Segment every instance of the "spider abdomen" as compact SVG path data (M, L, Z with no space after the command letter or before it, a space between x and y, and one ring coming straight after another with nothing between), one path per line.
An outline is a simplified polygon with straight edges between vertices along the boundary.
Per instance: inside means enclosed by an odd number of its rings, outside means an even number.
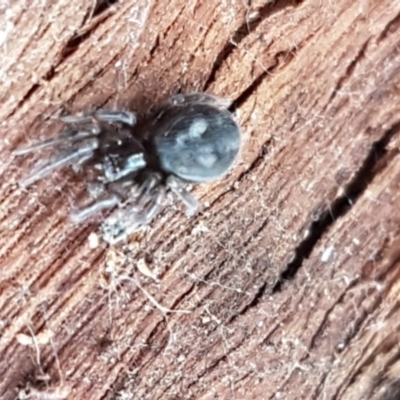
M158 161L163 172L169 173L189 182L205 182L219 177L228 170L237 156L240 145L240 131L231 114L228 110L219 108L211 105L199 103L186 105L173 106L161 116L157 123L157 127L153 135L155 148L158 155Z

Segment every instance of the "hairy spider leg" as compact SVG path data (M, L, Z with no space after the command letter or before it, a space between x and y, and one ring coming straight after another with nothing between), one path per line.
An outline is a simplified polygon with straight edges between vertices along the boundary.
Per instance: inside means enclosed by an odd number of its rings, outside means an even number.
M125 208L117 211L108 217L103 225L104 240L111 244L114 244L124 239L132 233L149 224L159 211L166 193L166 187L161 184L161 176L156 173L150 173L141 185L134 191L130 197L134 202L131 207ZM167 187L185 204L188 213L192 214L197 210L198 206L197 200L194 197L185 187L185 183L181 180L173 176L168 176L166 183Z
M76 173L80 171L83 165L87 162L92 159L93 155L93 153L88 153L87 155L83 156L79 159L73 164L71 166L72 170Z
M134 232L146 226L156 215L159 211L165 196L165 187L160 185L156 189L151 200L143 210L138 213L136 207L128 208L122 210L118 210L116 214L113 213L110 217L107 218L103 224L103 237L105 241L111 244L114 244L124 239Z
M136 123L136 116L134 113L127 111L115 110L99 109L99 110L82 114L74 115L68 115L60 117L60 120L68 124L88 124L93 123L93 119L102 122L106 122L111 123L120 122L133 127Z
M180 94L174 95L170 97L167 101L168 104L174 105L178 105L183 104L181 105L194 104L207 104L216 107L220 109L228 109L232 104L232 100L225 98L220 97L211 95L206 93L199 93L193 92L195 93L184 94L186 95Z
M155 189L155 193L153 195L152 200L148 205L143 211L144 215L143 219L144 219L146 224L150 223L151 221L156 215L160 210L163 201L165 197L166 191L165 187L160 185Z
M129 158L124 169L110 176L111 172L108 173L105 171L107 179L106 182L111 184L110 189L114 191L109 196L98 196L98 194L105 190L105 183L93 182L88 185L88 190L97 197L95 200L84 207L74 210L71 215L73 222L80 222L88 218L92 214L99 212L101 210L114 207L122 202L123 195L118 193L118 179L124 178L129 174L134 172L144 167L145 165L145 164L142 152ZM139 190L145 195L149 194L146 191L147 187L139 188ZM151 190L154 185L159 183L153 180L148 190ZM131 181L122 181L121 184L131 183ZM114 190L113 189L113 183L114 185Z
M186 189L185 184L182 180L172 175L167 178L166 183L167 187L184 203L186 207L186 211L187 215L193 215L197 211L198 207L198 203L195 197Z
M107 217L103 224L104 240L111 244L114 244L124 239L132 233L149 224L159 211L165 197L166 189L161 183L161 176L157 173L149 173L141 185L132 191L126 204L121 204L122 208L117 210Z
M127 111L119 111L100 109L98 111L85 115L70 115L62 116L58 119L67 124L88 124L87 129L83 130L69 127L65 129L57 135L51 138L34 143L31 145L18 148L13 153L16 155L23 155L36 150L55 145L70 142L78 141L89 137L98 135L101 131L100 127L96 123L96 121L109 123L120 122L132 126L134 126L136 122L136 118L135 114Z
M136 124L137 118L136 120L136 115L132 112L118 110L120 111L112 110L100 109L95 113L95 117L99 120L105 122L113 123L114 122L119 122L123 123L127 125L133 126Z
M146 176L142 183L140 184L136 190L131 193L131 198L135 200L136 207L139 209L142 209L148 201L149 198L154 190L160 183L162 178L160 174L155 172L148 172Z
M63 152L36 169L31 175L19 182L23 186L28 186L38 180L49 174L52 170L76 162L76 169L90 159L94 153L93 151L98 148L98 140L93 138L102 131L97 122L106 122L110 123L117 122L121 122L133 126L136 122L136 118L135 114L127 111L118 111L101 109L86 115L69 115L58 118L66 124L87 124L86 129L67 128L57 135L51 138L15 150L13 154L20 155L25 154L47 147L70 142L79 142L79 146L71 151L67 152ZM129 159L125 169L122 172L121 176L114 177L114 181L133 171L143 167L143 162L140 155L135 158Z
M114 182L122 179L143 168L146 166L146 162L145 157L143 153L135 153L125 159L123 164L121 168L115 169L111 162L106 162L110 160L105 160L103 168L105 178L107 182Z
M145 180L140 186L137 193L136 200L134 208L137 210L136 217L138 223L143 224L148 224L152 220L159 210L162 202L165 196L165 188L161 184L161 178L160 174L156 173L149 173Z
M93 155L95 150L98 148L98 139L88 139L88 140L81 142L78 147L69 151L64 152L60 153L55 157L51 159L44 164L35 169L31 175L26 178L21 180L20 184L25 187L42 178L47 175L52 171L57 168L68 165L74 162L78 162L82 159L85 159L89 156Z
M141 226L150 222L157 213L165 196L165 188L159 185L161 178L158 174L150 174L147 178L134 192L133 198L138 200L130 207L117 211L118 217L116 218L122 222L122 226L118 229L122 230L124 237L136 230ZM112 194L98 198L86 206L72 211L71 216L72 221L76 223L81 222L88 218L90 215L95 214L100 211L106 209L122 204L122 198L115 190ZM113 240L120 240L118 234Z
M108 208L111 208L121 203L121 198L115 193L103 198L99 198L95 200L86 206L78 209L74 209L71 213L71 218L74 223L81 222L86 219L91 215Z
M100 128L96 126L92 126L91 130L78 130L71 128L67 128L57 135L51 138L34 143L28 146L18 148L12 152L16 155L23 155L33 151L41 149L47 147L68 142L72 142L82 140L94 136L98 135L100 132Z

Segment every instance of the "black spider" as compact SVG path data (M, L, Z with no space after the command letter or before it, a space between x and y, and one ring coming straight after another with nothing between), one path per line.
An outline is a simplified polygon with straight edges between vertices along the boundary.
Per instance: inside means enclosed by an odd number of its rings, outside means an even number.
M149 223L157 213L165 196L166 188L170 189L186 206L188 213L192 214L197 208L197 201L186 188L186 184L204 182L220 177L232 164L239 151L240 143L240 131L231 114L227 109L228 103L221 99L202 93L173 96L160 106L157 111L146 117L140 124L136 126L136 115L130 112L118 110L105 110L89 111L76 115L68 115L60 118L66 125L65 129L54 137L17 150L16 154L21 155L49 146L56 147L55 156L34 170L21 184L26 186L42 178L56 168L68 165L79 167L85 164L91 167L92 176L88 176L88 189L94 199L91 203L72 212L72 219L78 222L101 210L117 206L115 210L103 222L103 237L107 242L114 243Z

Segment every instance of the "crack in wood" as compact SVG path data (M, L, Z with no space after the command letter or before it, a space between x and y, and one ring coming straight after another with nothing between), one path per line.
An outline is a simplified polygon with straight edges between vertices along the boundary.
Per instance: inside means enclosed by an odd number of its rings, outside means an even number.
M335 302L326 310L322 319L322 320L310 339L310 343L307 350L311 351L312 348L315 347L315 343L317 339L321 334L327 323L331 314L338 304L342 303L344 298L348 291L357 285L359 281L358 279L355 279L343 290L337 298ZM359 331L356 329L353 336ZM360 326L360 324L357 325Z
M389 383L385 388L383 394L377 399L381 400L396 400L400 399L400 379L396 379L389 382ZM386 383L384 382L378 382L381 383ZM378 386L377 386L375 387L380 387Z
M281 1L268 1L260 8L252 10L252 12L257 13L257 18L251 21L248 20L246 14L246 19L236 30L220 52L216 57L208 77L203 87L203 91L207 91L211 84L216 80L216 76L221 66L245 38L255 31L260 24L266 19L288 7L292 6L297 7L305 0L283 0Z
M83 86L76 90L73 94L69 99L64 102L66 103L73 102L83 91L92 85L94 84L92 83L108 72L108 68L107 67L113 64L118 61L120 54L121 53L116 53L109 61L108 63L104 65L101 69L94 74L93 74L91 78L87 80ZM103 100L101 104L96 104L97 107L100 107L105 104L106 100ZM107 98L109 98L113 97L113 95L111 95Z
M369 37L360 48L354 58L349 64L346 69L346 70L343 75L339 78L337 83L333 91L332 92L327 104L331 103L332 101L340 91L343 86L344 83L352 76L356 66L360 61L364 58L366 50L370 41Z
M114 5L118 3L119 0L97 0L95 5L91 13L91 15L89 15L90 19L91 19L98 16L106 11Z
M272 295L282 291L284 283L293 280L296 274L324 234L332 225L339 218L345 215L351 208L366 189L369 184L385 165L378 165L387 153L387 146L391 139L400 129L400 120L383 133L380 139L373 143L369 152L361 166L347 186L343 195L332 201L330 205L321 212L318 218L309 225L309 236L300 243L295 250L295 257L286 267L281 274L277 283L272 287L271 291ZM251 302L243 309L242 313L246 313L251 308L257 305L266 292L268 283L266 281L259 289ZM244 173L244 174L251 170L251 168Z
M390 377L386 376L387 372L391 366L396 369L396 365L399 360L400 352L398 349L392 356L382 369L378 376L375 378L371 384L371 390L367 398L371 398L373 393L376 388L381 388L388 380L390 383ZM384 392L380 399L391 400L398 400L400 397L400 380L395 380L397 381L393 381L386 387ZM395 339L396 345L397 348L397 339Z
M354 327L351 331L350 334L343 338L341 342L344 348L348 348L351 341L358 333L362 331L363 323L367 322L367 317L375 312L382 303L381 295L378 294L378 296L370 307L362 313L359 316L354 322ZM318 335L322 333L322 329L326 324L329 316L339 302L341 302L350 289L356 286L359 282L359 280L354 280L339 297L337 301L332 306L325 314L322 322L318 328L317 332L314 333L309 349L315 346L315 342ZM349 378L349 383L346 385L339 385L334 395L338 397L342 389L345 390L345 388L350 386L356 375L362 374L362 370L366 365L365 361L355 370L354 374L348 374ZM316 390L314 398L317 399L320 394L323 387L322 382ZM331 368L324 375L323 381L325 382L333 368ZM364 300L368 297L365 295L363 299ZM369 298L372 295L368 295Z
M390 366L394 365L398 362L400 353L397 346L398 340L396 331L391 333L382 340L380 341L379 346L374 345L375 334L365 346L367 353L361 352L357 363L348 373L347 379L346 379L338 386L334 396L335 400L341 398L348 388L357 383L357 377L362 376L366 368L375 363L377 354L383 355L390 352L392 349L396 349L394 353L389 359L384 362L381 359L379 362L380 366L379 368L380 374L376 379L384 380L383 376ZM373 303L372 310L368 310L368 315L371 315L373 311L375 311L382 302L379 298ZM371 386L372 388L379 387L380 382Z
M312 395L310 395L310 399L313 400L317 400L321 398L320 396L324 388L326 380L333 369L334 367L334 362L333 362L335 359L333 355L332 357L331 368L328 369L322 376Z
M393 18L393 19L389 21L379 36L377 41L378 43L385 39L388 35L388 33L392 30L398 30L400 27L400 13Z
M31 87L16 105L11 109L9 113L5 115L5 120L9 119L10 118L15 114L17 110L21 109L24 103L28 101L37 91L40 87L39 83L34 83Z
M220 363L228 358L229 354L237 349L244 343L246 338L247 338L246 335L243 335L242 339L234 346L228 349L229 350L219 357L213 360L213 361L209 366L205 367L203 371L197 375L187 387L188 389L198 382L198 380L205 376L207 374L208 374L217 368Z
M330 205L322 212L317 220L311 223L309 229L310 233L308 237L297 246L295 258L289 263L282 274L279 281L272 290L273 293L280 292L285 281L289 281L294 278L298 270L311 253L317 243L325 233L337 219L345 215L354 205L359 197L361 196L377 174L384 166L379 164L387 153L387 146L392 138L400 129L400 120L383 133L380 139L376 141L372 144L369 152L360 167L346 187L343 194L332 201Z
M50 65L48 71L43 75L42 80L45 81L50 82L56 75L57 68L62 64L73 54L77 51L81 44L87 40L93 32L100 24L105 22L108 17L112 14L110 7L114 4L118 2L118 0L101 0L96 6L91 16L92 19L90 23L78 30L75 35L68 40L60 51L60 56L57 63ZM31 87L12 110L4 117L7 119L13 116L17 110L21 108L37 91L42 86L38 83L34 83ZM40 41L49 29L51 25L49 24L41 33L40 37L34 40ZM20 55L19 58L22 58L26 50L29 50L29 42ZM111 12L106 12L108 10Z

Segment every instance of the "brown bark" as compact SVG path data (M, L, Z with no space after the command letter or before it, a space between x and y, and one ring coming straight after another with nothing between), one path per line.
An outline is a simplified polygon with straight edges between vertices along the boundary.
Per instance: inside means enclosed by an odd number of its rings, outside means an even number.
M1 58L0 129L1 138L0 235L0 398L73 399L400 399L399 358L400 301L400 213L400 2L393 0L220 1L144 0L102 3L59 0L51 2L17 0L2 8L0 19ZM68 218L69 209L83 196L81 178L64 169L26 190L16 184L39 156L15 158L10 152L15 146L54 134L56 127L51 117L64 108L73 111L106 105L146 112L147 107L176 92L204 91L232 98L243 133L243 147L239 162L222 180L194 188L202 205L200 214L187 219L176 202L166 207L147 232L133 236L124 246L91 245L90 234L97 231L97 224L73 225Z

